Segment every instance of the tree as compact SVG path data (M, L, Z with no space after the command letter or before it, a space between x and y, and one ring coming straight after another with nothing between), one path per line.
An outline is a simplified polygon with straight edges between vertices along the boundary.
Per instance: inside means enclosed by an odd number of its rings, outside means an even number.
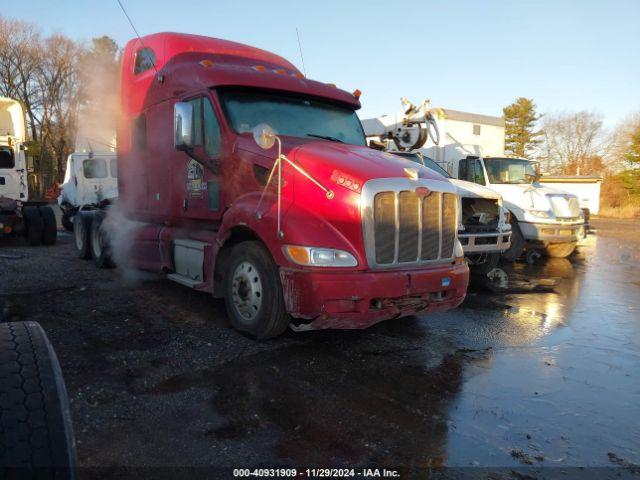
M548 172L580 175L589 172L594 173L602 164L602 159L607 157L607 143L601 116L593 112L581 111L581 112L545 115L542 127L543 139L538 149L539 157L545 165Z
M503 108L503 113L505 121L505 150L508 156L524 157L529 155L536 147L540 142L539 138L540 132L535 131L535 124L541 118L536 112L536 106L531 99L519 97L515 102Z
M635 126L635 127L630 134L627 151L624 156L625 160L633 165L637 165L640 166L640 124Z

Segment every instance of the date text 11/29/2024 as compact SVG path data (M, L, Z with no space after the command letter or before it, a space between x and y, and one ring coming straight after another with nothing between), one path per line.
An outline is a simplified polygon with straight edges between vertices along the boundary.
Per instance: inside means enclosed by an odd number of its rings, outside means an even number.
M349 468L309 468L300 470L292 468L260 468L258 469L234 469L233 474L234 478L250 477L257 478L304 478L308 479L325 478L331 479L342 478L399 478L401 474L396 470L381 468L363 468L359 469Z

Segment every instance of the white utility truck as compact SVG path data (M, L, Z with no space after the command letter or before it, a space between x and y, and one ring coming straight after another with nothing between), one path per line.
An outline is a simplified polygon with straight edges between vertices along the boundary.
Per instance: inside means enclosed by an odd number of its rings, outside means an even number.
M72 219L80 209L85 208L95 207L106 201L112 200L118 197L118 180L117 157L114 152L103 152L99 153L89 152L75 152L68 156L64 181L62 185L58 202L63 212L62 223L67 230L73 231Z
M48 245L55 244L57 237L57 227L55 215L52 208L43 201L37 201L31 198L28 186L27 176L26 145L26 131L25 112L19 101L8 98L0 97L0 237L12 235L25 235L31 245L43 244Z
M422 142L418 128L410 121L411 115L385 116L363 121L365 133L392 140L396 146L418 148L423 155L430 158L443 167L450 176L485 187L502 196L504 205L509 211L512 230L511 246L502 256L507 260L512 261L518 258L527 247L543 249L550 257L567 257L573 252L577 243L585 235L584 220L577 197L571 193L539 184L540 175L537 162L521 159L504 158L504 118L476 114L441 108L429 108L430 115L427 130L438 133ZM417 109L404 100L409 107L404 110L410 112Z
M601 184L604 179L600 176L543 175L539 180L541 184L550 186L552 188L576 195L578 198L580 207L584 215L585 221L585 227L589 230L589 224L590 216L599 214Z
M455 186L459 199L459 210L461 214L458 226L458 236L472 272L476 274L487 274L496 267L503 252L510 248L511 229L507 211L503 208L501 196L497 193L474 183L453 178L435 161L418 150L429 140L436 145L440 140L440 131L428 102L418 108L403 98L404 110L401 114L362 120L363 127L372 147L381 149L420 164L446 177Z

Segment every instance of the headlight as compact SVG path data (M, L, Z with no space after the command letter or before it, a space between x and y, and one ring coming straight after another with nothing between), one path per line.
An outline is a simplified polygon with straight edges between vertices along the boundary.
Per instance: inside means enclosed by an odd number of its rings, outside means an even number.
M504 217L504 223L506 224L510 224L511 222L511 213L507 208L503 207L502 206Z
M299 265L307 266L330 267L354 267L358 265L356 258L350 253L345 251L334 249L311 247L291 245L285 245L283 250L288 259Z
M548 211L542 210L527 210L527 214L528 213L533 216L541 218L550 218L550 215Z

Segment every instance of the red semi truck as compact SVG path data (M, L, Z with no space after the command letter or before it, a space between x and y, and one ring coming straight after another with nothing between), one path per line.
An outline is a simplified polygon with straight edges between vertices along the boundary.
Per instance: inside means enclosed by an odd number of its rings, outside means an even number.
M129 41L124 50L121 85L121 117L118 129L119 192L117 205L127 218L138 222L129 252L135 268L166 273L170 280L224 298L232 326L260 340L281 334L290 324L294 330L333 328L363 328L386 319L453 308L464 300L468 283L468 269L457 237L458 205L454 186L430 170L393 155L368 148L356 111L360 106L357 91L352 94L327 84L305 78L290 62L274 54L242 44L195 35L160 33ZM106 231L97 212L80 212L75 221L77 245L83 256L105 257L108 251L106 238L118 234Z

